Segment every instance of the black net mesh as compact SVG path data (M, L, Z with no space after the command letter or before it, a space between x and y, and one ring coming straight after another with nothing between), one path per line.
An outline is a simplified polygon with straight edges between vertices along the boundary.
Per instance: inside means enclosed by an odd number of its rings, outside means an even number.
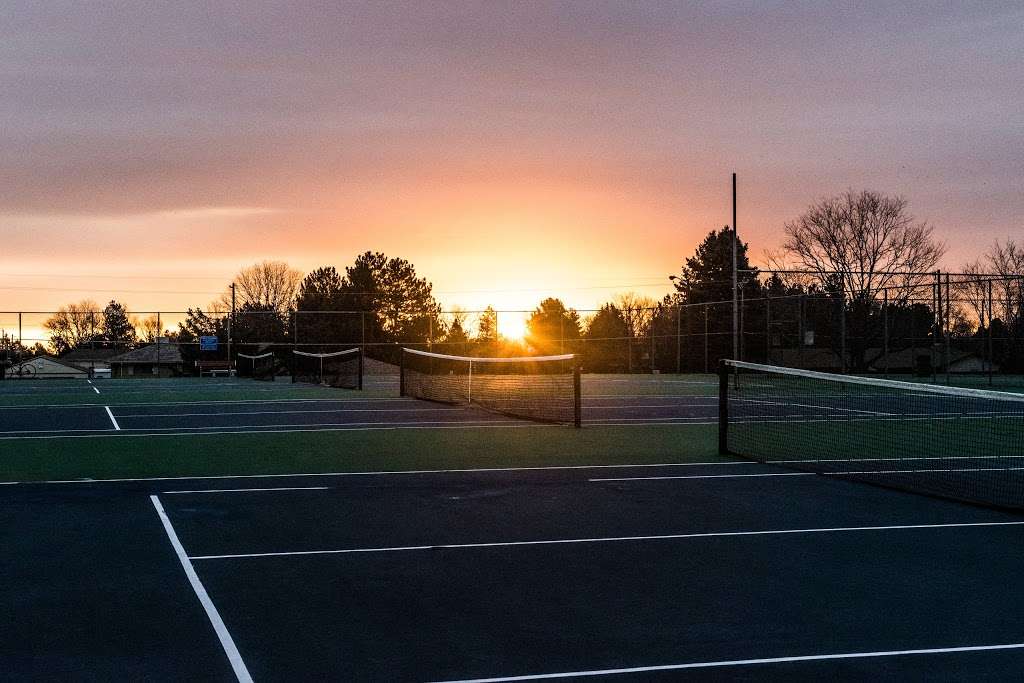
M293 351L292 364L292 374L293 382L298 382L325 385L339 388L362 389L362 356L359 348L336 352L319 354Z
M402 392L404 396L445 403L474 405L503 414L541 422L579 425L580 390L575 356L571 354L558 356L514 358L473 358L443 355L404 349L402 360Z
M268 353L257 355L250 355L238 353L236 363L236 369L238 377L247 377L263 381L273 381L276 373L276 365L274 353Z
M723 433L723 451L764 462L827 475L1000 508L1024 509L1024 394L947 387L832 374L726 361L721 381Z

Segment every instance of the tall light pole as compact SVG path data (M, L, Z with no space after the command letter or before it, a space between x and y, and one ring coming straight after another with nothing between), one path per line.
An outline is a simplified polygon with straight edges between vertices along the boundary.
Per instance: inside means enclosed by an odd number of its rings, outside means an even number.
M738 244L737 221L737 178L736 173L732 173L732 277L733 299L733 359L739 360L739 312L738 289Z

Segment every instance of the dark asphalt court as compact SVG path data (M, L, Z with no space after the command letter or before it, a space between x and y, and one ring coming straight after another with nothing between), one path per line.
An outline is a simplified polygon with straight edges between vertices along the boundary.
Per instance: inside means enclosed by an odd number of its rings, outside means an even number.
M0 526L5 602L10 611L0 627L0 676L6 680L56 679L238 680L157 513L158 502L253 680L455 680L628 669L615 680L818 680L822 678L910 680L1012 680L1024 666L1024 593L1018 587L1024 564L1024 517L747 463L683 466L551 469L11 486L4 490ZM948 651L1010 645L1012 649Z

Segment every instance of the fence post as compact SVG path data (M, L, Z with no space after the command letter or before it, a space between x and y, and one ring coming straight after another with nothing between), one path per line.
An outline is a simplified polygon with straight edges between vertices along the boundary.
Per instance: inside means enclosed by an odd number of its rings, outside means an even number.
M581 367L578 361L574 359L573 379L574 401L574 427L579 428L582 426L581 401Z
M718 373L719 377L719 414L718 449L720 455L729 455L728 442L728 402L729 380L729 368L723 359L720 361Z
M676 326L676 374L681 374L681 305L677 303L676 310L677 325Z
M653 316L649 324L650 348L650 369L652 375L655 370L655 319Z
M846 324L845 291L845 286L842 286L840 290L839 306L841 345L841 371L844 375L847 371L847 347Z
M709 374L709 322L708 303L703 304L704 310L704 373Z
M889 339L888 322L889 311L888 302L888 289L883 289L883 305L882 309L883 317L883 354L884 376L887 378L889 374L889 350L888 343Z
M803 358L803 350L805 342L804 319L804 295L800 294L798 297L798 333L797 358L798 366L802 368L804 367Z
M157 313L157 325L156 348L156 354L157 364L156 362L157 375L159 378L159 373L161 357L161 344L162 330L161 315L159 311ZM122 363L122 369L124 366Z
M950 384L951 343L951 305L950 276L948 272L945 275L945 283L946 287L945 294L945 322L943 327L945 346L945 364L946 384Z
M766 299L766 364L771 364L771 351L772 347L771 330L771 296L769 293Z
M989 324L987 332L988 352L988 373L989 385L992 386L993 382L994 351L992 326L994 301L993 300L993 288L991 278L987 283L988 317Z

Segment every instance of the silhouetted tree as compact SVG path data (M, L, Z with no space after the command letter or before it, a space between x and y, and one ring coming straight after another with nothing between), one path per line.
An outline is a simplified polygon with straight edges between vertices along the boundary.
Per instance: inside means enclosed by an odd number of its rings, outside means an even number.
M543 355L574 352L577 346L576 342L581 336L581 322L578 314L575 310L566 308L562 301L556 298L546 298L531 314L527 321L526 342Z
M497 314L494 308L489 305L485 309L479 318L477 336L476 338L478 342L493 343L498 341L498 323Z
M91 300L83 300L61 308L44 322L44 328L49 332L51 349L58 355L75 349L98 334L101 323L98 304Z
M106 341L118 347L134 343L136 338L134 326L130 320L125 306L112 299L109 304L103 309L102 333Z
M607 303L588 321L585 335L584 358L584 368L591 372L622 372L627 369L630 337L627 321L620 310L613 303Z

